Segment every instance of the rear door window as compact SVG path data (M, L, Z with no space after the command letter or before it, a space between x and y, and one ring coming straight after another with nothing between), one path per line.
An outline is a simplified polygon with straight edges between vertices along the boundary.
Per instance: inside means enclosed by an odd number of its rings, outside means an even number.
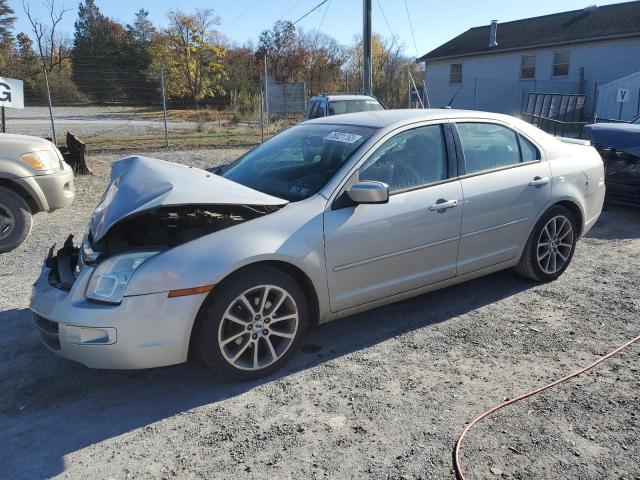
M538 160L541 158L540 153L536 146L529 141L521 135L518 135L519 139L522 158L522 162L526 162Z
M525 161L529 161L539 158L539 154L534 146L524 139L522 143L526 154L521 153L519 135L509 128L498 124L470 122L456 124L463 150L467 174L471 174L503 168L519 164Z

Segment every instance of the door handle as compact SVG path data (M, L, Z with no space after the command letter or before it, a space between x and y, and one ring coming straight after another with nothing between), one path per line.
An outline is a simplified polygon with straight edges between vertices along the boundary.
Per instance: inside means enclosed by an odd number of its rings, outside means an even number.
M433 205L429 206L429 211L444 211L444 210L456 207L459 204L458 200L448 200L440 199Z
M545 185L549 183L550 181L549 177L540 177L536 176L530 183L529 181L529 186L536 187L544 186Z

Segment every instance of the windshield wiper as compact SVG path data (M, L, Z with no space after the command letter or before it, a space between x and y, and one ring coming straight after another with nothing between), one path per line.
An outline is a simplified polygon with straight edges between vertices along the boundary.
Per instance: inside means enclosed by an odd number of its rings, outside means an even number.
M207 168L205 169L206 171L220 176L226 170L229 165L230 164L224 164L213 167Z

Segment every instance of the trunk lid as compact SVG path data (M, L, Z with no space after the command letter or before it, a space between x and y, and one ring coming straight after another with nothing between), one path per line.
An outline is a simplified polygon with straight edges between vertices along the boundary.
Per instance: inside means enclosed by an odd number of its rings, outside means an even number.
M100 202L91 216L90 225L93 241L100 241L115 224L128 217L144 211L163 206L175 206L196 204L205 205L283 206L289 201L257 191L203 170L175 163L139 156L131 156L115 162L112 166L110 182Z

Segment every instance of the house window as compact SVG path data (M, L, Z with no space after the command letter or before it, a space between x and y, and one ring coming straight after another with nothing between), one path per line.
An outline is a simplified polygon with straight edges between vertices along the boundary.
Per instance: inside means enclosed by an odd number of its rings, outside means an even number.
M521 79L530 79L535 78L536 60L536 55L522 55L521 72Z
M461 83L462 81L462 65L463 64L460 63L456 64L451 64L450 75L450 83L453 84Z
M553 72L553 76L567 76L569 72L569 51L563 51L559 52L555 52L554 55Z

